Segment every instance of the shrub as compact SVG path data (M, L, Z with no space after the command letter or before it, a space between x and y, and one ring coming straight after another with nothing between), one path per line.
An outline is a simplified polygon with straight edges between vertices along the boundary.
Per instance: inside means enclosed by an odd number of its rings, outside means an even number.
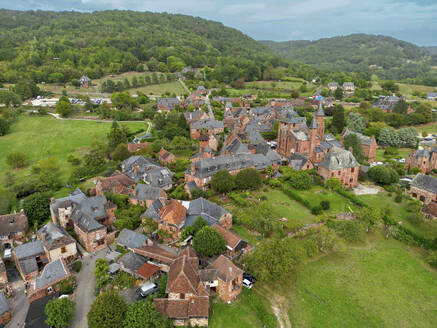
M214 174L211 180L211 186L216 192L221 193L227 193L231 191L235 188L235 182L234 178L228 171L224 170L220 170L220 171Z
M333 228L341 237L350 242L355 242L364 240L365 236L365 228L360 222L351 220L346 220L344 221L332 221L328 222L328 226Z
M315 206L311 209L311 213L314 215L318 215L321 214L323 210L321 206Z
M324 200L320 202L320 207L324 210L329 210L330 208L330 202L328 200Z
M400 203L402 200L402 195L398 194L397 194L394 200L395 200L396 203Z
M262 183L262 179L261 175L256 169L252 168L247 168L242 170L236 175L235 180L236 186L240 189L244 190L249 189L258 189L261 187Z
M437 251L431 251L427 257L426 260L426 262L432 266L437 268Z
M75 261L72 265L73 270L78 273L79 272L80 272L82 266L82 262L80 261Z
M399 182L399 176L397 172L393 169L389 167L379 165L373 167L369 169L368 174L369 178L373 180L374 182L386 185L387 185Z
M6 164L12 168L21 168L27 166L27 157L24 153L17 151L15 151L8 154L7 153L6 160Z
M218 231L211 227L205 226L197 232L193 240L193 246L197 253L201 256L207 256L209 257L220 254L224 252L226 248L226 240Z

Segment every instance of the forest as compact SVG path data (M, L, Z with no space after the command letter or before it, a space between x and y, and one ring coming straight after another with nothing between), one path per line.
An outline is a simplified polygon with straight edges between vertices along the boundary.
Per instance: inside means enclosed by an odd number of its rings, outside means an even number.
M437 56L427 49L422 48L410 43L398 40L391 37L361 34L351 34L353 35L328 38L312 41L295 41L279 42L265 41L261 42L284 57L318 67L323 70L331 70L353 72L364 72L375 74L381 79L407 80L412 83L437 86L437 72L430 67L437 64Z
M0 10L0 82L14 83L22 79L30 79L35 82L62 83L78 80L83 74L95 79L111 74L117 74L129 71L140 71L179 72L186 66L213 68L209 78L228 83L240 78L251 81L263 78L266 72L280 66L285 66L289 64L265 46L234 29L226 27L223 24L189 16L159 13L124 11L108 11L89 13L69 12L23 11ZM300 65L292 64L291 69L300 69Z

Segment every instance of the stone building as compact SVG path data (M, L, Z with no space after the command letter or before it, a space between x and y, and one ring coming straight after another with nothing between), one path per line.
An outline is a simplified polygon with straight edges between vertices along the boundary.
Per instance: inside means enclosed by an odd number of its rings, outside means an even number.
M155 298L154 303L159 313L166 316L174 321L174 326L185 326L189 324L192 326L206 327L208 325L209 307L209 288L201 281L199 271L199 261L197 256L192 249L186 248L173 262L170 266L166 288L167 298Z
M232 225L232 214L224 208L201 197L197 199L190 201L183 201L182 204L187 210L186 215L185 226L189 226L193 224L195 220L198 216L202 217L209 226L217 224L226 229L231 229Z
M54 261L58 259L58 258L62 258L68 263L72 262L77 256L77 249L75 240L69 235L65 229L60 226L56 225L52 222L49 222L37 231L37 235L41 241L45 252L49 261Z
M410 184L410 188L409 192L412 197L419 200L425 204L429 204L433 202L437 202L437 178L419 173L415 177Z
M417 167L421 169L422 173L426 174L431 172L437 169L437 147L430 149L414 150L408 154L406 159L405 164L406 169L411 169L409 168Z
M103 178L97 178L96 183L96 194L102 196L107 192L113 194L119 194L130 195L132 191L135 186L135 181L126 175L116 170L112 176Z
M190 138L193 139L198 139L202 133L212 134L216 134L223 133L224 131L224 127L223 122L211 119L206 119L202 120L198 120L190 124Z
M217 282L217 286L212 288L219 296L224 302L230 301L236 297L241 293L242 289L243 275L243 271L239 268L228 258L221 254L214 262L207 267L207 269L216 271L215 275L215 279Z
M174 155L163 148L161 148L158 154L159 161L162 163L169 164L174 163L175 161L175 155Z
M35 278L38 274L39 270L43 268L48 262L47 256L42 243L40 239L35 241L29 242L18 246L13 249L12 253L12 257L18 270L24 281L29 281Z
M217 224L214 224L213 227L216 230L225 238L226 242L226 254L232 259L239 255L240 254L244 253L248 250L249 246L247 242L229 230L228 230Z
M28 226L28 220L23 210L17 213L4 215L0 215L0 242L3 247L7 248L11 248L14 243L21 243L25 241L25 234L27 230Z
M341 137L341 142L344 142L344 138L349 135L353 134L357 136L361 143L362 150L364 155L368 162L373 163L375 160L376 152L377 148L377 144L376 140L374 136L371 137L365 136L363 134L349 130L350 129L346 128Z
M130 203L135 205L139 205L143 206L148 207L156 200L160 198L167 198L167 195L163 189L144 184L138 184L133 191L132 195L130 197Z
M359 164L356 160L351 152L340 148L334 148L326 154L323 160L318 167L318 174L323 178L325 182L331 178L331 177L338 178L344 186L354 187L358 184Z

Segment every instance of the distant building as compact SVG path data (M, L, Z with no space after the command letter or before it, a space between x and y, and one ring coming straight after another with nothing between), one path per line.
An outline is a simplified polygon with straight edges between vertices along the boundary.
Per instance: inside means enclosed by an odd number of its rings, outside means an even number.
M338 89L339 85L337 82L329 82L327 86L327 88L331 91L336 91Z
M89 88L91 86L91 82L92 82L90 78L86 76L82 76L79 81L80 81L80 83L81 87L85 88Z
M375 161L376 152L377 148L377 144L376 140L374 136L371 137L365 136L363 134L353 131L352 131L347 128L346 128L341 137L341 142L344 142L344 138L349 135L353 134L357 136L360 140L363 153L367 160L371 163Z
M334 148L327 153L323 160L318 167L318 174L323 178L325 182L332 177L339 179L343 185L353 187L358 184L358 178L360 165L356 160L351 152L343 149L338 148Z
M427 99L433 101L437 100L437 92L431 92L427 93Z
M425 204L429 204L433 202L437 202L437 178L420 173L410 182L410 190L409 192L412 197L419 200Z
M25 242L25 234L28 227L28 220L23 210L17 213L4 215L0 215L0 242L3 247L11 248L15 242Z
M411 169L409 168L417 167L421 169L422 173L426 174L431 172L437 168L437 147L430 149L414 150L408 154L405 164L406 169Z
M351 93L355 92L356 87L355 86L353 82L344 82L343 85L343 91L348 92L353 92Z

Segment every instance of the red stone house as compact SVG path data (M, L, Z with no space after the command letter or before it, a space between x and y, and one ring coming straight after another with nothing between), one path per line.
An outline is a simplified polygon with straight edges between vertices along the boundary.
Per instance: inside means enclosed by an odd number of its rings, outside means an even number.
M331 178L331 177L338 178L344 186L354 187L358 184L359 164L356 160L351 152L349 151L338 148L334 148L328 152L318 167L318 174L323 178L325 182Z
M96 194L102 196L107 192L113 194L118 194L131 195L132 191L135 186L135 181L126 175L116 171L112 176L108 177L101 178L97 178L96 185Z
M30 242L18 246L13 249L12 253L12 257L18 270L24 281L29 281L33 279L37 276L39 271L48 263L47 255L46 254L41 240L38 240Z
M25 234L27 230L28 226L28 220L23 210L18 213L4 215L0 215L0 242L2 246L8 248L12 247L14 243L21 243L25 241Z
M410 153L408 155L406 159L405 165L406 169L411 169L409 168L417 167L421 169L422 173L426 174L431 172L437 169L437 147L435 147L430 150L426 149L418 150L414 150Z
M170 266L166 288L167 298L155 298L154 303L159 313L166 316L174 321L174 326L185 326L189 324L192 326L206 327L208 325L209 305L209 289L200 278L199 267L199 261L197 255L190 248L186 248Z
M4 290L8 283L8 279L6 271L6 268L4 263L2 259L0 257L0 287L3 291Z
M174 163L175 161L175 155L174 155L163 148L161 148L158 154L159 161L162 163L169 164Z
M142 149L145 149L149 148L149 143L145 142L146 143L128 143L127 147L129 152L134 153Z
M420 173L410 182L410 188L409 192L412 197L419 200L425 204L429 204L433 202L437 202L437 178Z
M192 123L191 122L190 129L190 138L193 139L198 139L202 133L212 134L216 134L223 133L224 129L223 122L214 120L212 119L207 119L203 120L199 120Z
M248 249L248 243L232 232L228 230L217 224L214 224L213 227L216 230L225 238L226 242L226 254L232 259L239 255L241 253L245 253Z
M243 275L243 271L239 268L228 258L221 254L214 262L207 267L208 270L216 270L215 276L216 284L217 286L212 288L219 296L225 303L232 300L240 294L242 290Z
M67 266L62 258L60 258L55 261L49 263L45 266L40 275L32 280L29 291L28 297L30 302L37 300L51 294L59 291L60 289L59 283L71 277L71 274Z
M60 226L56 225L52 222L49 222L37 231L37 237L41 240L45 252L49 261L54 261L60 258L64 259L66 263L70 263L77 258L77 252L76 241L69 235L65 229Z
M376 152L377 148L377 144L376 140L374 136L371 137L365 136L363 134L349 130L350 129L346 128L341 137L341 142L343 143L345 137L351 134L355 134L359 139L360 140L363 153L367 160L371 163L375 161Z
M185 224L186 213L186 209L179 201L172 199L168 200L165 200L162 207L159 211L159 220L157 220L158 224L158 229L162 229L168 233L174 238L178 238Z
M129 199L130 203L136 205L140 205L144 207L148 207L156 200L161 198L166 199L167 195L164 189L143 184L138 184L133 191L133 192Z

